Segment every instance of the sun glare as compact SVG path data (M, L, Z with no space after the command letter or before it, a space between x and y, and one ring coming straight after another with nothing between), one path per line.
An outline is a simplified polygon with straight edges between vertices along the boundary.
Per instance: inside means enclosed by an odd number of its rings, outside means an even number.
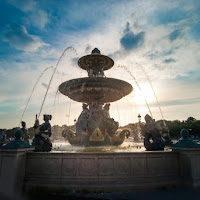
M149 103L153 103L155 100L154 92L153 91L150 85L151 84L143 83L139 85L140 87L140 88L136 86L134 88L134 97L133 101L136 103L134 104L141 105L145 104L145 100L149 105Z

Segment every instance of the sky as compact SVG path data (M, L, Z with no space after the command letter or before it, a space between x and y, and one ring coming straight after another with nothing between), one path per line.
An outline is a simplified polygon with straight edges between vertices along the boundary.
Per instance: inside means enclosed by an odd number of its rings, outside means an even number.
M200 120L200 11L200 0L194 0L105 0L0 0L0 7L0 110L0 128L10 128L19 126L21 120L25 121L28 127L33 126L36 114L41 113L39 120L42 124L42 114L53 114L52 125L73 124L78 117L82 109L81 103L75 102L60 93L57 87L63 82L71 79L88 76L86 72L78 67L77 62L80 57L89 54L95 47L99 48L102 54L109 56L114 60L115 64L112 69L105 71L106 77L121 79L131 83L134 89L132 93L118 101L111 104L110 115L122 125L138 122L138 113L142 116L143 122L145 114L151 114L157 120L161 119L172 120L185 120L191 116ZM54 75L50 85L49 84L54 71ZM48 84L49 88L47 93Z

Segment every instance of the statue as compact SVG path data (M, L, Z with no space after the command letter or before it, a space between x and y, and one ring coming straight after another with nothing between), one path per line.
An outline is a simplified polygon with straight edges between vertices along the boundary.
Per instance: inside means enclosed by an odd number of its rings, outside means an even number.
M0 138L0 147L4 145L6 141L6 135L4 133Z
M147 114L145 117L145 122L146 120L145 128L144 126L145 132L144 145L147 151L153 151L160 150L164 150L165 144L165 142L162 136L162 127L160 125L156 124L155 120L153 119ZM152 141L152 142L150 141L151 139Z
M78 118L76 125L76 132L77 136L81 136L81 135L85 134L88 124L88 120L90 115L90 112L88 108L88 105L83 103L82 107L83 109L79 117Z
M200 148L200 144L199 144L191 139L189 137L189 133L187 129L182 129L180 133L181 137L182 137L177 143L173 144L171 144L171 147L175 147L190 148L198 148L196 147Z
M21 129L20 129L16 131L15 135L15 139L11 141L7 144L1 147L1 148L6 149L13 149L26 148L30 148L31 146L29 144L22 140L21 139L23 133Z
M38 121L37 116L36 114L36 119L33 129L34 127L35 136L33 142L34 147L35 145L35 151L42 152L47 152L51 151L52 147L52 144L50 140L51 132L51 126L49 122L52 118L52 116L50 115L45 115L47 114L43 115L43 119L45 122L41 125L39 125L39 119Z
M110 108L110 104L108 103L106 103L103 108L103 115L108 118L110 118L109 110Z
M29 140L30 136L28 135L28 131L26 127L26 123L23 121L21 122L22 128L21 127L22 133L22 140L23 140L29 144Z
M105 129L106 129L111 136L116 132L119 126L119 123L113 120L115 119L111 118L110 117L109 111L110 109L110 104L108 103L106 103L103 108L102 113L102 120L104 128Z

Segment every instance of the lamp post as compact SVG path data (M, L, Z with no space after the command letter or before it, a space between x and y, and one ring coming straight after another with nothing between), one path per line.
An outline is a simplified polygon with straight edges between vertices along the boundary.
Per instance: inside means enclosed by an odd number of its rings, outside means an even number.
M141 121L141 116L142 115L138 114L138 118L139 124Z
M137 134L134 139L136 143L137 142L141 142L141 132L140 134L141 131L140 126L141 120L141 116L142 115L138 114L138 123L136 123L137 133Z

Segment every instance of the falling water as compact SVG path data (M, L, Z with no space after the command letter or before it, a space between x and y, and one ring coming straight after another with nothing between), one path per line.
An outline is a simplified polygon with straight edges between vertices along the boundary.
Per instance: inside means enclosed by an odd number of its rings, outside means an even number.
M134 80L140 91L142 95L148 109L152 118L153 118L153 116L149 106L146 99L143 94L141 88L136 79L132 74L128 68L127 70L127 67L122 65L118 65L118 67L120 67L127 71L131 76Z
M59 91L59 89L58 87L55 95L53 106L54 104L55 106L57 96Z
M55 95L53 106L55 106L57 95L58 97L59 91L59 87L58 87L56 92ZM61 76L61 82L63 82L63 76ZM62 74L64 74L63 72Z
M161 114L164 125L166 126L166 124L164 120L163 112L162 112L160 104L157 97L154 89L151 81L149 77L142 66L143 65L141 65L137 63L135 64L139 65L146 76L150 85L153 92L158 106Z
M41 107L39 113L38 118L39 118L44 104L46 97L52 81L57 68L63 56L65 55L66 51L71 50L73 50L76 55L77 55L76 50L72 47L70 46L68 47L64 50L57 63L55 68L54 69L54 70L49 83L44 97Z
M69 121L70 117L71 105L71 99L69 99L69 105L68 118L68 125L70 128Z
M24 110L22 116L20 120L19 125L19 127L22 120L26 110L31 98L34 91L40 79L43 75L48 69L53 68L53 66L49 67L47 67L40 75L37 80L34 86L28 99Z
M118 115L119 119L119 123L121 126L121 121L119 111L117 102L115 102L116 104Z

